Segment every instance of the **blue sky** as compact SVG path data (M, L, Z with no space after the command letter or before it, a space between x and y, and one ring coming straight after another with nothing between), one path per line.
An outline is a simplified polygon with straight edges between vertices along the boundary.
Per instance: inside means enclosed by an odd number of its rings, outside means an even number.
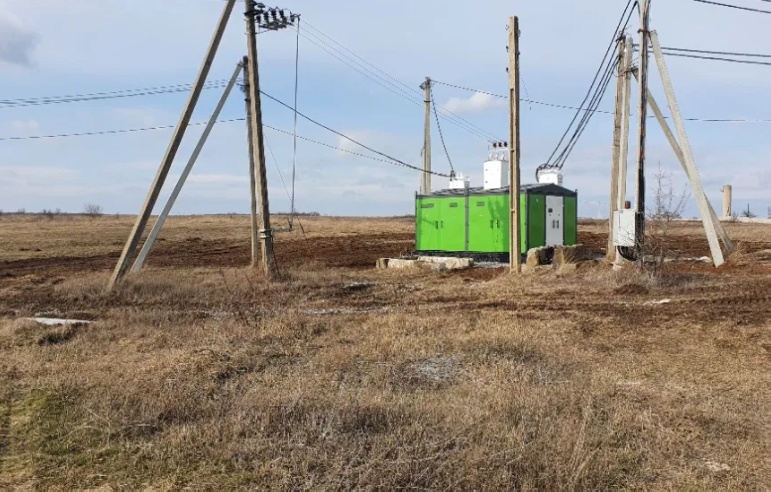
M588 87L625 3L621 0L488 1L483 8L442 0L373 2L296 0L280 5L301 14L304 22L329 36L416 91L424 77L502 94L507 91L507 16L520 16L524 96L548 103L577 105ZM223 5L223 0L0 0L0 89L3 99L64 95L192 83ZM126 134L38 140L0 141L0 210L57 208L79 212L85 203L100 203L108 213L137 213L172 133L170 129ZM319 121L409 163L420 165L423 108L398 96L340 62L307 38L300 38L300 110ZM411 213L420 178L418 173L301 141L298 150L297 209L341 215L385 215ZM735 210L749 206L761 215L771 203L771 123L689 123L687 128L706 191L718 210L721 185L733 184ZM174 125L188 94L180 93L110 100L16 108L0 108L0 138ZM671 58L667 60L685 117L771 119L771 67ZM771 16L705 5L688 0L653 0L652 23L665 46L771 53ZM173 212L178 213L213 213L249 211L245 123L217 125ZM598 113L565 167L565 186L578 189L582 216L606 215L613 118ZM546 159L573 115L569 110L522 104L523 182L531 181L535 167ZM293 90L295 33L290 30L259 35L262 89L291 104ZM487 132L505 138L508 121L506 102L443 86L435 86L435 100ZM488 143L444 120L441 124L454 165L479 185ZM291 171L292 137L265 130L278 165L267 155L272 210L287 211L289 202L276 167L288 181ZM243 7L239 1L209 78L227 79L245 51ZM685 186L684 177L660 130L651 123L647 165L671 170L677 187ZM307 122L300 121L299 134L348 150L367 152ZM203 128L191 127L173 168L163 196L171 189ZM291 130L292 112L264 99L264 124ZM193 120L206 120L220 95L217 89L205 91ZM222 113L224 119L243 117L242 96L236 91ZM433 142L434 169L443 172L449 169L434 125ZM650 88L663 105L665 99L654 70ZM600 109L612 110L611 90ZM631 143L630 176L637 145ZM442 187L445 179L434 177L434 188ZM692 200L686 215L697 214Z

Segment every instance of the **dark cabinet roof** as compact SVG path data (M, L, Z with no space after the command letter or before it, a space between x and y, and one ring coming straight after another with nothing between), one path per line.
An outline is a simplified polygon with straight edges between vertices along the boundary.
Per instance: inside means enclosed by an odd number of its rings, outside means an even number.
M501 188L485 190L481 187L470 188L467 190L439 190L426 195L418 194L417 197L452 197L465 196L467 191L470 196L485 195L500 195L509 193L509 186ZM561 196L576 197L578 192L553 184L525 184L520 187L520 193L537 194L555 196Z

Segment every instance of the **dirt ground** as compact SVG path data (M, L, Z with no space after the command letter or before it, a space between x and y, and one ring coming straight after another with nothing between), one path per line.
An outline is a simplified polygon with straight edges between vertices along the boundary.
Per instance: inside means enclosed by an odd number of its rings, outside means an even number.
M103 290L132 224L130 218L1 217L0 223L0 487L108 488L520 488L524 489L605 488L768 489L771 485L771 375L771 225L726 224L738 248L720 269L698 259L710 252L699 223L675 223L659 238L671 260L656 275L629 268L616 273L600 258L560 270L545 268L516 277L503 268L478 268L454 272L374 270L377 258L409 254L414 247L414 219L303 218L292 233L278 234L274 251L283 279L268 284L250 269L249 221L243 216L171 217L144 271L130 276L114 293ZM578 240L600 256L608 242L604 222L583 221ZM93 325L44 328L22 318L42 314L93 320Z

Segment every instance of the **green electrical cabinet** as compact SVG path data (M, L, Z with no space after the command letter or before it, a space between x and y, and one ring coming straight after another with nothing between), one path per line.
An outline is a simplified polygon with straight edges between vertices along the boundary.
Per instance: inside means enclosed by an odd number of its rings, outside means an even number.
M490 190L476 188L463 190L445 190L426 195L416 195L416 249L419 253L430 254L435 253L504 256L509 254L510 212L510 197L508 189ZM520 192L521 215L520 220L522 254L532 248L544 246L577 244L577 193L556 184L522 185Z

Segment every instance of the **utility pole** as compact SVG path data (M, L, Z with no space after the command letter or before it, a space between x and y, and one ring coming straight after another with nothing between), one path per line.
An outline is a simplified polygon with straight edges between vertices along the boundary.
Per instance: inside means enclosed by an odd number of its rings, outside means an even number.
M650 0L642 0L640 14L641 18L640 39L640 45L639 104L638 108L639 124L639 134L636 210L636 235L635 239L636 255L640 268L644 266L645 228L645 198L646 186L645 181L646 133L647 118L648 66L649 40Z
M250 90L249 61L246 55L243 61L243 76L247 124L249 172L250 190L251 233L251 265L254 269L259 263L260 248L259 244L259 228L257 210L256 173L254 146L254 134L252 124L252 116Z
M257 189L259 196L259 232L261 247L261 262L265 275L269 279L273 278L275 273L273 258L273 238L270 223L270 213L268 193L261 106L255 17L262 14L254 0L245 0L246 11L245 16L246 20L249 68L248 72L250 108L251 109L250 124L253 134L253 148L252 157L257 167L256 173Z
M140 240L172 164L177 153L196 106L235 4L235 0L227 0L218 24L201 67L192 88L184 110L175 128L174 133L135 223L108 284L108 290L112 290L120 281L127 271L133 258Z
M617 210L619 178L619 169L621 158L622 116L623 110L624 88L624 72L625 68L624 63L625 58L626 36L621 34L617 41L618 61L617 84L615 106L614 131L613 137L610 198L610 209L608 223L608 238L606 252L606 259L611 262L615 260L616 256L616 250L614 244L614 211Z
M250 110L249 120L252 133L252 149L251 154L256 167L255 174L257 193L259 197L259 238L261 245L261 263L264 269L265 276L269 279L275 278L275 265L273 251L273 232L270 222L270 213L263 131L259 77L258 56L256 38L256 25L265 30L279 30L292 25L300 16L290 13L288 17L284 9L276 8L266 8L264 4L258 3L253 0L244 0L248 50L248 75Z
M626 40L623 64L625 68L624 77L624 84L621 133L620 146L620 155L618 185L618 195L617 210L623 209L626 201L626 192L628 163L631 97L631 88L633 44L633 38L627 35Z
M509 155L510 228L510 268L512 272L521 273L521 242L520 237L521 233L520 180L520 86L519 61L519 26L518 17L514 16L509 18L509 41L508 45L509 63L508 73L509 83L510 114Z
M431 155L431 88L432 82L430 77L426 77L425 81L419 88L424 89L425 97L424 96L425 108L424 135L423 164L423 170L421 184L421 194L427 194L431 193L431 170L432 168Z

